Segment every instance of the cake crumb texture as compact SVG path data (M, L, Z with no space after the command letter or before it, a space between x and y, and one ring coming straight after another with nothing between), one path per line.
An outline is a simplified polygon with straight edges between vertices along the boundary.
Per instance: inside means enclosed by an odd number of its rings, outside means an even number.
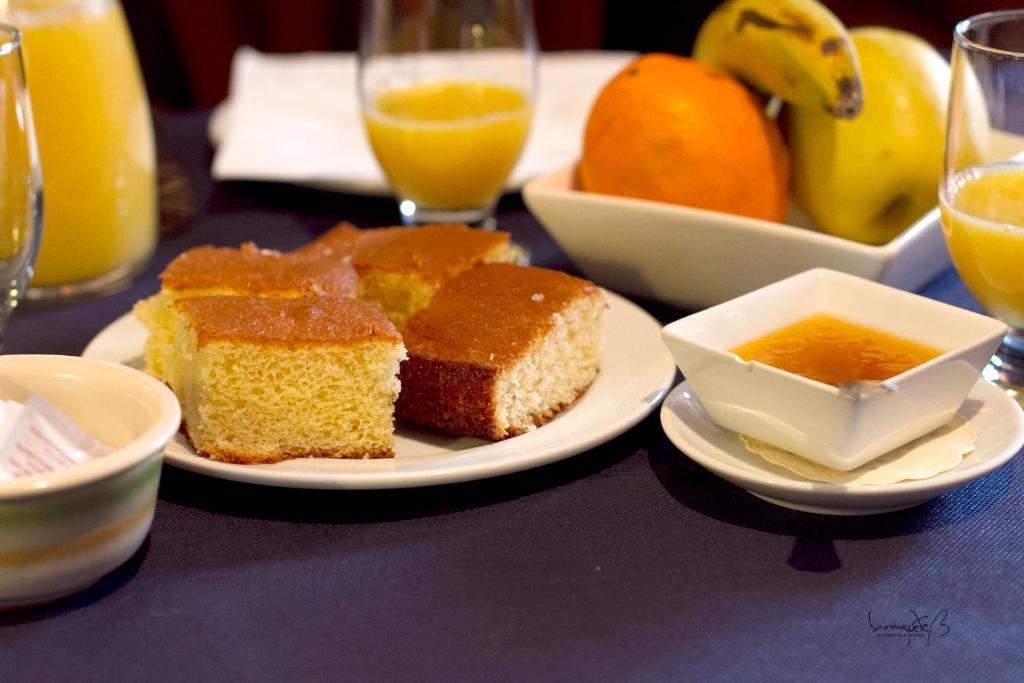
M393 456L393 407L401 386L397 374L406 350L393 327L372 304L347 300L318 301L261 299L238 297L214 297L179 301L175 306L177 319L171 364L174 390L182 404L184 424L195 451L212 459L236 463L268 463L298 457L369 458ZM214 319L228 310L230 319L240 310L250 311L250 325L215 323ZM358 323L325 324L321 318L339 315ZM276 316L277 306L289 309L285 316ZM303 342L282 343L285 337Z

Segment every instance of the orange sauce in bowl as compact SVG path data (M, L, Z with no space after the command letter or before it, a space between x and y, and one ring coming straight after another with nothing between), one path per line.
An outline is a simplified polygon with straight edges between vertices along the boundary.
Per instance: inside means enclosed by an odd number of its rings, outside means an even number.
M824 314L817 314L735 347L731 351L747 361L756 361L833 386L860 381L881 381L897 375L940 355L943 351L900 337Z

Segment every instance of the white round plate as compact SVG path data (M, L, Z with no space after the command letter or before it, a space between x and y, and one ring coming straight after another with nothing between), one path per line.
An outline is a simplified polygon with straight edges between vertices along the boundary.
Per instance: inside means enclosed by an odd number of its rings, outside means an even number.
M299 459L268 465L237 465L218 462L197 455L181 434L172 439L165 452L166 461L181 468L219 478L272 486L326 489L379 489L412 487L468 481L520 471L563 459L594 447L626 431L654 410L671 386L677 369L660 338L661 325L638 306L615 294L604 291L609 305L604 322L601 370L593 385L575 404L547 424L523 435L493 443L471 438L457 438L400 424L396 431L395 458L371 460ZM90 342L82 356L123 363L141 369L142 352L147 332L130 312L109 325Z
M1024 413L1016 402L990 383L979 379L959 411L979 436L974 449L956 468L927 479L883 485L838 485L809 481L789 471L770 464L745 449L737 434L719 426L711 419L686 382L679 385L667 397L661 409L661 421L665 433L672 443L690 458L712 472L768 502L800 511L836 515L862 515L884 513L918 505L990 472L1015 456L1024 444Z

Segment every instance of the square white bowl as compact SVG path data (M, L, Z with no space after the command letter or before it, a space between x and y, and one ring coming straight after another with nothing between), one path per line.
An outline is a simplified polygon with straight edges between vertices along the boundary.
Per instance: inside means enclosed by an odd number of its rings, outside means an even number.
M792 210L785 224L671 204L588 192L576 189L575 163L528 182L523 191L525 203L579 269L596 283L625 294L662 301L691 311L714 305L810 268L826 267L908 290L916 290L950 266L937 209L928 212L890 242L880 246L867 245L813 230L808 220Z
M818 267L664 326L662 336L677 364L712 419L724 428L756 438L837 470L848 471L944 424L953 417L1008 328L995 319L843 273ZM757 362L744 361L728 349L821 312L937 348L944 353L888 380L835 387Z

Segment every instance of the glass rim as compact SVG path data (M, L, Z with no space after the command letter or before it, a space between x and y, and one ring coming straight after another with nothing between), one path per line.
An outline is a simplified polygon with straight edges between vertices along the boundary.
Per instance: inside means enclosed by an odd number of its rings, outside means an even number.
M982 43L967 37L966 33L976 25L991 24L1007 20L1018 20L1024 23L1024 10L1017 9L992 11L974 15L958 22L955 26L953 32L955 43L961 48L979 53L994 55L1006 58L1024 61L1024 48L1020 51L1006 50Z
M22 38L20 30L13 26L8 24L0 23L0 56L4 56L9 54L20 48Z

